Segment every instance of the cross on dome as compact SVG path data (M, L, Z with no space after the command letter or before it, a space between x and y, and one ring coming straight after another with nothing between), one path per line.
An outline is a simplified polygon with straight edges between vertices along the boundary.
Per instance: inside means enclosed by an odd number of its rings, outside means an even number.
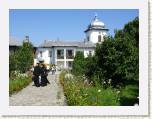
M93 27L104 27L105 26L103 22L98 19L98 15L95 11L94 15L95 13L94 18L91 23L90 26Z
M95 18L93 19L98 20L98 15L95 11L95 16L94 14Z

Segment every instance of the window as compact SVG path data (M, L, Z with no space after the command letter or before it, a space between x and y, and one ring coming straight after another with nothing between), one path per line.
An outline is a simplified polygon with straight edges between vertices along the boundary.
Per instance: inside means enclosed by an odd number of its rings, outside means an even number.
M87 37L87 41L90 41L89 36Z
M40 57L42 57L42 51L40 51Z
M50 49L49 53L49 57L52 57L52 51Z
M66 64L67 69L68 68L72 68L73 61L67 61Z
M64 59L64 49L58 49L57 52L57 59Z
M73 59L74 58L74 54L73 50L66 50L66 58L69 59Z
M98 42L101 42L101 35L98 35Z
M62 69L63 67L64 69L64 61L57 61L57 66Z
M92 51L89 51L89 55L91 56L92 55Z

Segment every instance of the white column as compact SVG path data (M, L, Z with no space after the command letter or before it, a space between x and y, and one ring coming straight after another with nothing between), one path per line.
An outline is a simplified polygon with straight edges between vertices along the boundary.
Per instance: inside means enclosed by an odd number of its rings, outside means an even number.
M55 47L54 52L55 52L54 56L55 60L54 59L56 66L57 64L57 49Z
M66 68L66 49L64 47L64 68Z
M75 58L76 52L76 48L73 49L74 56Z

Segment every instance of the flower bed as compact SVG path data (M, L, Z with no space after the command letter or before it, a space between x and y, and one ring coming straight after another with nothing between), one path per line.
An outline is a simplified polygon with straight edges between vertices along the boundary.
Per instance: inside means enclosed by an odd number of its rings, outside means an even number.
M82 80L82 77L74 77L70 79L71 78L65 78L66 72L67 71L62 71L60 75L60 81L63 86L65 96L66 96L67 101L68 105L73 106L115 106L120 105L119 100L120 100L119 97L120 92L114 89L110 88L104 89L98 86L89 85L84 84L84 80Z
M9 83L9 95L13 94L14 93L19 91L24 88L28 85L30 85L28 84L32 81L32 77L27 75L28 74L21 74L20 72L14 71L16 72L11 73Z

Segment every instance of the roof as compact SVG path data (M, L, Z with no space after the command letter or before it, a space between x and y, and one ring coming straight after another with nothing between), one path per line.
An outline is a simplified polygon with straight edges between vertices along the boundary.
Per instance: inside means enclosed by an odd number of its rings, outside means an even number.
M96 15L92 22L88 25L88 28L83 32L87 32L91 30L103 30L108 31L108 29L106 28L104 23L97 18L97 15Z
M25 41L20 42L22 41L19 41L14 38L10 36L9 39L9 46L22 46L22 42L23 42ZM33 44L32 44L34 48L39 47L37 45ZM31 42L30 41L30 43L31 43Z
M9 46L21 46L22 44L22 43L12 37L9 37Z
M87 32L91 30L100 30L103 31L101 30L108 31L110 30L106 28L94 27L89 27L83 32Z
M94 44L90 42L80 42L72 41L74 42L68 41L58 41L60 40L54 41L46 41L46 40L38 47L56 47L54 46L58 47L56 46L61 47L77 47L84 48L88 47L86 48L91 47L95 47L95 44Z

